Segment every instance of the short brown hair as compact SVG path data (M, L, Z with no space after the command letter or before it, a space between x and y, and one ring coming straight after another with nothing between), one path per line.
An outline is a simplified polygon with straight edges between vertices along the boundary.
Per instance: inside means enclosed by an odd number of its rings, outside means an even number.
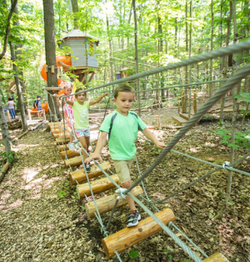
M135 93L134 89L130 86L126 84L122 85L121 85L116 88L114 92L114 98L117 98L119 94L119 92L130 92L134 94Z

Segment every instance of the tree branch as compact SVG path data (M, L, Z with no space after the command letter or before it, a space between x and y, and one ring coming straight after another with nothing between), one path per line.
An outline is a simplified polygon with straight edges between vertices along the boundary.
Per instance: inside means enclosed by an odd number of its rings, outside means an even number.
M4 45L3 50L0 56L0 60L2 59L6 52L8 40L10 28L10 21L15 8L18 0L14 0L12 3L11 9L7 20L7 24L5 36Z

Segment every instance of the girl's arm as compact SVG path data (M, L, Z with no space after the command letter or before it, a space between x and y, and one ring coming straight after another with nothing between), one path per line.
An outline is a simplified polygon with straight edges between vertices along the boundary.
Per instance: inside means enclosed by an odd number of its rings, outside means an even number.
M61 97L64 97L64 95L57 96L59 95L56 94L52 95L56 97L57 105L60 106L60 103ZM74 102L75 101L72 101L65 99L65 102L71 106L73 106Z
M151 131L147 128L145 128L142 132L145 136L155 144L157 148L164 149L164 148L166 145L162 142L159 141Z
M84 162L87 164L89 164L90 163L92 159L98 159L102 161L103 162L102 158L101 157L101 153L102 149L105 145L107 141L107 137L108 133L103 131L102 131L99 139L98 140L96 147L96 148L93 154L90 155L90 157L86 158Z
M101 101L105 96L110 95L108 92L106 93L94 100L89 102L90 107L91 106Z

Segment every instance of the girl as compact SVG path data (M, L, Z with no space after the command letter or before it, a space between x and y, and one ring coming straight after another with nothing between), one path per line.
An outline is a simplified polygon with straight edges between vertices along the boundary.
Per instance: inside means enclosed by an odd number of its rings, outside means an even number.
M65 102L63 100L63 109L66 123L72 131L74 128L74 121L73 110L71 106L67 106ZM63 96L67 96L71 94L73 89L73 83L69 82L70 81L66 81L63 83L64 93L59 97ZM70 141L69 148L70 150L74 150L72 146L74 145L72 144L71 143L73 142L74 138L71 134L70 136ZM72 96L70 96L65 98L67 99L65 100L70 101L74 101L74 97ZM58 107L60 104L59 102Z
M69 100L65 101L71 106L72 106L75 123L75 129L76 135L77 135L80 142L86 151L88 150L90 143L90 137L89 120L88 115L89 107L101 101L105 96L109 95L109 93L108 92L104 94L96 99L92 101L88 101L87 98L87 93L85 92L75 95L75 97L76 101L71 101ZM82 88L78 88L75 93L77 93L84 90ZM83 156L84 160L87 156L87 155L84 151Z

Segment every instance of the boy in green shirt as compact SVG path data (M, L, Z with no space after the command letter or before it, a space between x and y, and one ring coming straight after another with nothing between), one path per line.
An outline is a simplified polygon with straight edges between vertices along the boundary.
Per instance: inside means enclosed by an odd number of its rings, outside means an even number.
M157 139L151 131L147 128L145 124L136 113L129 111L132 107L134 99L134 90L129 85L122 85L115 90L114 95L114 101L117 106L117 110L106 116L100 128L101 134L94 153L84 161L88 165L92 159L98 159L102 161L101 154L102 149L105 145L107 140L107 135L109 135L109 149L111 157L114 161L114 165L118 176L121 183L125 188L129 188L132 184L130 176L130 169L136 153L135 141L137 137L138 130L140 130L147 138L155 143L156 147L163 149L166 145ZM127 227L132 227L137 225L141 217L135 206L134 200L130 197L126 196L127 201L130 208L130 214L129 214Z

